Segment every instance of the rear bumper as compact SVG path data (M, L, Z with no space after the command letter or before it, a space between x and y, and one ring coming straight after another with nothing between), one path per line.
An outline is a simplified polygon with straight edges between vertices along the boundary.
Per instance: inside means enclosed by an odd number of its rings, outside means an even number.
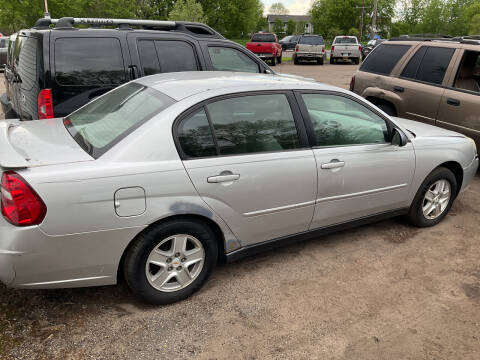
M259 54L255 54L260 58L263 59L271 59L276 56L275 55L271 53L263 53Z
M348 54L348 55L344 53L345 54L339 53L333 53L331 56L331 57L340 59L345 58L349 58L347 59L354 58L360 58L361 54L359 52L357 53L352 53Z
M302 59L319 59L324 57L326 55L323 53L308 53L296 52L295 55L297 58Z
M121 257L128 244L142 228L133 228L78 234L72 234L61 236L50 236L46 234L37 226L21 228L11 225L0 216L0 281L9 287L20 288L64 288L108 285L115 284L117 280L117 271Z

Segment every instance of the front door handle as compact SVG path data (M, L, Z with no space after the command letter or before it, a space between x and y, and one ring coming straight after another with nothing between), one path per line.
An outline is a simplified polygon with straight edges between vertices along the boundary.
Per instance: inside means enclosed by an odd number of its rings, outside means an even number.
M321 169L331 169L340 168L345 166L345 161L333 160L329 163L325 163L321 164Z
M447 104L455 106L460 106L460 100L451 98L447 98Z
M207 178L207 182L210 183L215 183L230 182L234 181L239 180L240 176L239 174L227 174L223 175L219 175L210 177Z
M398 86L394 86L393 89L395 92L403 93L405 89L402 87Z

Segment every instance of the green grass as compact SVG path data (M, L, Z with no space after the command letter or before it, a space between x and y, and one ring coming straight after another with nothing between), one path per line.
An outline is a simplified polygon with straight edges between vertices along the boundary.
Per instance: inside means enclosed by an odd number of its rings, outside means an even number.
M230 39L230 40L235 42L241 45L241 46L245 46L246 44L249 40L250 39Z

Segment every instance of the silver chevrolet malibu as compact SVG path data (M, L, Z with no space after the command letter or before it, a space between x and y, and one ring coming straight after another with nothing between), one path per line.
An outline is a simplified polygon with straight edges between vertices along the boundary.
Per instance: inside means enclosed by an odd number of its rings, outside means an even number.
M362 98L342 89L292 77L214 72L185 72L149 76L126 84L98 98L65 118L25 122L5 121L0 123L1 206L0 229L0 280L8 286L20 288L62 288L115 284L121 273L133 293L146 302L164 304L186 298L201 287L219 259L234 260L248 254L351 226L405 214L413 225L423 227L437 224L448 212L454 200L469 184L477 169L479 161L474 141L460 134L416 122L390 117Z

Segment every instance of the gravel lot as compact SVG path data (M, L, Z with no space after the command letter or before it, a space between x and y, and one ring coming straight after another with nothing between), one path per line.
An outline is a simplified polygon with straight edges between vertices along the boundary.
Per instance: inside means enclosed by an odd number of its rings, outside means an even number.
M459 197L447 218L436 227L425 229L412 228L401 218L358 228L283 248L227 265L220 265L204 288L190 299L170 306L150 307L137 302L122 285L111 287L46 291L25 291L7 289L0 285L0 359L180 359L184 358L221 359L480 359L480 226L480 176L477 176L471 188ZM347 88L356 65L295 66L283 63L275 69L280 72L300 74Z

